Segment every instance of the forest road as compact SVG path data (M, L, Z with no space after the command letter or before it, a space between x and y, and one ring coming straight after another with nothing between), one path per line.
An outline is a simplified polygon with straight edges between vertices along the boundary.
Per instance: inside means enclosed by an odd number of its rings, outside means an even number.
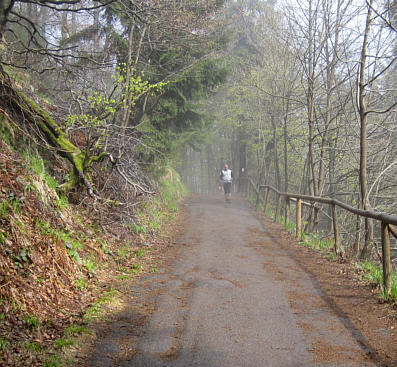
M310 274L306 272L289 255L286 249L279 245L277 235L270 234L256 218L253 212L242 199L234 199L231 204L224 203L221 196L197 196L186 203L189 218L186 231L177 244L181 249L169 272L150 275L148 280L160 283L162 290L156 302L155 310L143 328L142 334L134 343L134 353L131 358L116 361L114 357L104 358L105 353L109 356L112 346L103 342L97 346L96 357L91 360L91 367L121 366L126 367L162 366L177 367L199 366L204 367L248 367L375 366L369 357L370 353L360 340L360 332L354 329L344 317L334 311Z

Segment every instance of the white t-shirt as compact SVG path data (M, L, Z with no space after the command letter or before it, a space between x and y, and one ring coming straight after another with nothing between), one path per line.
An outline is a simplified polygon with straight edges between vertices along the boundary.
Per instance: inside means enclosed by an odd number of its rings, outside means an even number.
M232 180L232 171L229 169L225 170L222 170L222 181L225 182L231 182Z

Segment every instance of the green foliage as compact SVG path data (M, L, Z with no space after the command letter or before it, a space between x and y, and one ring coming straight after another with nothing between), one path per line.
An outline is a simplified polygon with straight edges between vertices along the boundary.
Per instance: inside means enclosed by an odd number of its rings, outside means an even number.
M178 208L177 204L183 197L187 195L188 191L186 187L183 183L178 173L170 167L165 167L166 173L159 179L160 192L162 199L165 203L171 212L177 212Z
M111 252L107 243L103 241L102 240L101 245L102 251L106 254L111 254Z
M4 117L0 115L0 138L11 148L13 147L13 143L14 139L12 131L10 128L9 124L6 125L5 122L5 117Z
M330 261L336 261L338 258L337 254L334 252L328 252L326 256L326 258Z
M55 340L54 344L55 348L60 349L64 348L65 347L70 346L74 344L74 341L69 339L60 338L56 340Z
M331 249L334 245L333 240L325 237L321 237L321 233L314 233L308 234L303 231L302 232L302 244L310 248L323 250L327 250Z
M110 98L101 93L95 91L88 99L89 105L89 112L78 115L69 115L64 124L64 128L72 126L80 126L90 128L91 133L90 136L91 141L86 143L90 148L84 152L89 155L83 160L89 165L97 151L103 149L103 142L107 134L106 125L113 122L115 115L121 111L133 109L141 97L152 92L160 92L167 83L163 82L151 83L147 80L145 80L143 72L139 72L124 63L121 63L117 66L115 75L113 76L114 82L114 92ZM100 155L106 154L103 151ZM99 160L98 156L95 160Z
M46 172L46 163L42 157L38 153L34 153L30 151L26 150L23 154L23 158L27 161L28 167L37 175L41 177L46 183L49 188L56 190L59 188L59 184L55 178ZM29 191L29 185L27 188Z
M394 270L391 276L392 280L390 297L388 296L383 288L383 270L381 266L371 261L365 261L356 265L358 269L362 270L362 278L366 281L372 284L379 286L382 290L382 296L384 299L396 302L397 300L397 274Z
M21 304L13 299L11 300L12 310L15 314L16 313L20 312L22 309L22 308Z
M131 278L131 276L129 275L121 274L123 275L119 275L118 274L117 279L121 281L126 280L132 279Z
M9 200L2 200L0 203L0 218L4 218L9 213L10 209L10 205L8 201Z
M393 282L392 282L390 298L395 302L397 302L397 276L395 273L393 277Z
M17 177L17 181L22 184L24 188L24 192L28 193L32 192L34 187L33 187L32 183L28 181L27 183L24 179L20 178L22 177Z
M42 351L43 347L39 343L35 342L25 341L23 344L23 348L31 352L37 352L35 353Z
M31 255L29 250L25 248L22 248L17 255L13 255L12 258L15 263L18 267L22 269L28 264L31 262Z
M60 355L56 354L48 357L43 363L43 367L60 367L64 365L64 360Z
M88 272L90 277L92 277L95 273L97 268L97 264L94 261L85 259L82 262L85 267L86 268Z
M153 231L157 230L161 227L163 214L159 205L153 205L153 207L150 207L147 211L148 218L147 219L147 224L149 228Z
M45 168L43 159L38 155L31 152L27 150L23 153L23 157L27 162L28 166L35 174L40 175L44 174L45 172Z
M15 214L20 214L22 211L22 209L25 205L25 200L26 200L25 196L21 194L21 195L17 196L10 190L8 193L8 197L7 199L3 199L0 203L0 218L4 218L5 217L12 212Z
M143 148L140 152L143 161L151 163L161 161L157 151L164 153L167 157L174 159L187 144L198 146L208 140L208 133L204 131L212 125L212 121L203 113L199 101L209 96L216 86L225 81L227 72L221 60L208 59L197 63L186 71L177 73L173 81L164 87L161 97L156 104L156 108L148 114L148 118L139 128L144 135L145 144L156 149L152 151ZM162 54L159 62L164 64L165 69L177 68L179 53L183 50L170 48ZM155 166L150 164L145 167L151 172ZM184 59L187 54L185 50ZM190 50L193 54L196 51Z
M69 208L69 202L67 197L61 194L57 200L56 198L56 204L59 209Z
M132 255L136 258L140 258L144 257L145 253L145 249L137 249L139 250L134 250L132 253Z
M118 297L118 293L116 290L112 290L107 292L98 300L91 306L86 310L84 316L83 314L83 319L86 323L90 320L98 318L101 315L103 308L104 305L111 302L117 298Z
M295 223L290 221L286 223L284 220L284 225L283 223L284 228L290 232L291 233L295 233L296 231L296 227Z
M117 253L120 258L129 258L131 254L131 245L129 243L125 243L122 247L117 250Z
M42 177L50 188L54 190L57 190L59 186L59 184L56 179L52 176L48 175L47 173L43 173Z
M147 233L147 229L145 225L132 223L130 223L125 226L130 230L131 234L145 234Z
M76 285L77 290L81 291L86 288L87 288L88 284L86 278L84 277L80 277L74 280L74 281Z
M320 249L325 250L329 250L333 248L334 246L334 240L329 238L322 238L321 240L320 238L318 245Z
M132 234L146 235L150 230L150 232L159 230L166 220L172 220L178 209L178 202L188 191L181 181L179 176L171 167L166 167L167 174L163 176L159 180L159 185L161 197L153 197L150 201L142 202L136 212L139 218L138 223L131 223L125 224ZM127 258L131 256L138 257L143 256L145 251L144 249L136 250L131 255L131 245L127 244L117 250L119 258Z
M0 352L4 352L6 350L10 343L9 340L3 337L0 337Z
M50 235L52 237L56 240L61 240L65 245L67 249L68 254L79 264L83 263L80 257L79 252L84 246L80 239L76 238L72 231L67 231L60 229L53 229L50 223L44 220L39 220L41 221L36 221L37 224L42 233L46 235Z
M86 325L71 325L65 329L65 335L68 336L74 336L79 334L86 333L90 332Z
M21 212L21 207L20 202L18 198L14 198L16 199L12 200L11 204L13 213L18 214L22 213Z
M38 328L40 325L40 320L36 317L33 315L24 315L23 317L25 322L29 327L34 328Z
M48 234L53 235L55 234L55 230L52 228L50 223L44 220L36 220L36 224L39 228L42 233L44 234Z
M140 273L143 269L141 265L139 264L133 264L132 269L131 267L130 272L136 275Z
M68 248L68 250L67 251L70 256L79 264L83 263L82 262L81 258L77 249L75 248Z
M370 261L365 261L358 265L362 270L363 272L363 279L371 283L376 283L374 284L381 285L383 282L383 271L381 267Z
M310 236L309 236L304 232L302 232L302 239L301 244L308 248L315 249L316 241L312 240L311 240Z

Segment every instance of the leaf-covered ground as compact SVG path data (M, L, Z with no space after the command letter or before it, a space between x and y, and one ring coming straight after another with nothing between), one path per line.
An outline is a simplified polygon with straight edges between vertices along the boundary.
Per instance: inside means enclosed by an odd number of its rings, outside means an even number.
M126 225L115 221L106 227L101 225L99 213L103 208L97 204L94 211L92 205L74 206L55 190L53 183L54 179L49 175L36 173L29 167L31 163L21 157L0 140L0 364L7 366L60 366L70 364L79 349L76 341L78 336L89 332L91 324L104 316L104 310L118 307L122 302L125 282L133 279L144 273L157 271L159 254L170 242L169 237L149 228L154 220L159 228L174 214L158 215L163 208L157 208L155 213L149 202L142 206L151 209L149 214L141 216L142 223ZM144 221L150 222L146 227Z

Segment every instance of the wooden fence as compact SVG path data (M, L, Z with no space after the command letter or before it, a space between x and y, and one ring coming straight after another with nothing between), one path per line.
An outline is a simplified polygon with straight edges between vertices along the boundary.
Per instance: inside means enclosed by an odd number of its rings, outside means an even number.
M262 200L265 211L269 200L270 192L274 192L277 196L277 204L274 218L275 222L279 216L282 203L282 199L284 196L286 205L285 216L285 221L289 222L290 204L291 200L296 202L296 236L300 241L302 238L302 205L313 205L303 202L303 199L311 203L320 203L327 204L331 206L333 224L334 240L334 249L337 254L341 249L336 211L336 206L360 216L381 221L382 253L382 260L384 288L387 296L390 296L392 281L392 269L390 252L390 233L397 239L397 230L391 225L397 225L397 216L370 210L364 210L353 207L336 199L324 197L317 197L306 195L282 192L270 185L262 185L256 186L250 177L240 177L238 181L246 181L246 185L240 185L240 191L245 191L249 198L252 193L256 195L256 206ZM265 190L263 196L260 195L262 190Z

